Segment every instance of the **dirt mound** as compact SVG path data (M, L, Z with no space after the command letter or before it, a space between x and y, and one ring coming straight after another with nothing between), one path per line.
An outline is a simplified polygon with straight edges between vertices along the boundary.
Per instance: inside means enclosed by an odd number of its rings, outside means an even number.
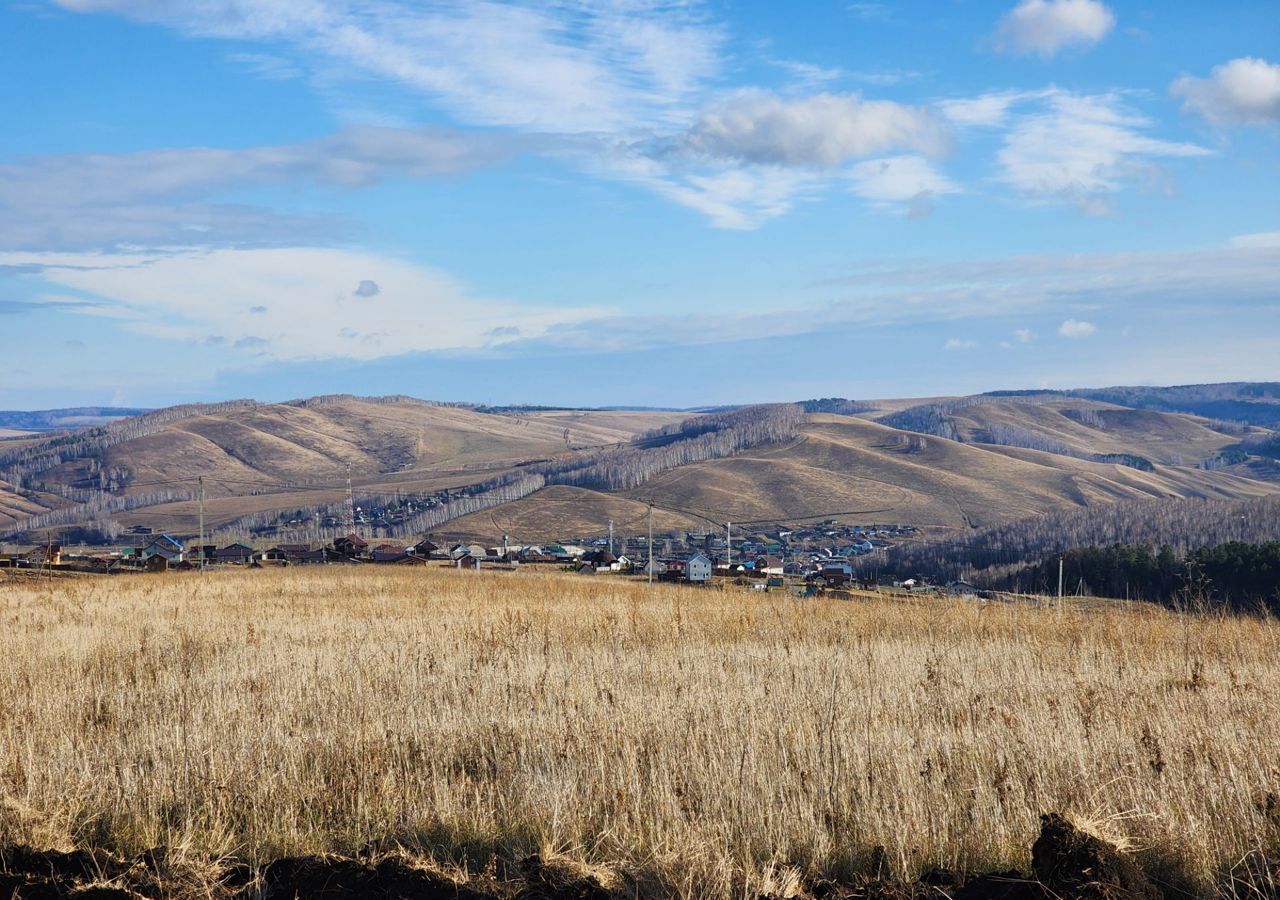
M1042 815L1041 833L1032 848L1033 868L1040 882L1057 894L1083 900L1160 900L1161 892L1151 884L1133 861L1111 845L1077 828L1058 813Z
M492 900L499 895L459 884L441 873L412 866L393 856L372 863L339 857L295 857L281 859L271 863L262 871L260 885L248 887L241 895L246 899L260 897L264 900L398 900Z

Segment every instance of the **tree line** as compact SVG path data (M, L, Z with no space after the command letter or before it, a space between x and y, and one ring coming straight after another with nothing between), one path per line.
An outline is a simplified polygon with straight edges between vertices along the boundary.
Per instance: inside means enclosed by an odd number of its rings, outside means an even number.
M1058 557L1083 548L1167 548L1174 559L1183 560L1197 552L1232 544L1263 544L1280 540L1280 496L1242 501L1194 499L1130 500L1067 511L1049 513L935 542L906 543L860 563L865 573L880 569L942 581L962 578L983 586L1041 591L1049 583L1056 591ZM1048 566L1053 578L1045 583L1042 566ZM1110 592L1118 583L1111 579L1104 592ZM1126 572L1125 564L1115 563L1119 571ZM1161 593L1168 584L1158 581Z
M676 467L703 461L729 457L758 446L789 441L798 435L805 412L796 404L768 404L746 407L729 412L701 416L638 436L630 446L608 449L585 455L550 461L532 468L551 484L571 485L599 490L625 490L637 487L655 476Z
M1264 609L1272 613L1280 613L1280 541L1252 542L1232 541L1213 547L1202 547L1180 556L1169 544L1156 549L1150 545L1128 545L1094 546L1070 549L1061 555L1061 571L1066 592L1142 600L1173 606L1209 604L1240 610ZM986 581L986 587L1036 593L1054 593L1059 575L1059 558L1046 559L1020 573Z

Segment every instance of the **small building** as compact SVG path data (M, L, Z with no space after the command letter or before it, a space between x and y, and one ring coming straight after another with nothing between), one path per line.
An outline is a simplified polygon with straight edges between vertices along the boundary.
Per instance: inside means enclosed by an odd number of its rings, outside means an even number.
M414 545L411 550L412 555L425 558L429 557L440 550L439 546L433 542L427 539L423 539Z
M145 560L153 556L162 556L169 562L181 562L185 557L185 548L179 541L167 534L162 534L151 539L148 543L137 550L136 554L140 559Z
M686 559L684 565L684 576L686 581L693 583L707 583L711 580L713 564L710 558L701 553L697 553Z
M234 543L225 547L219 548L214 552L214 560L221 564L248 564L252 559L255 553L253 548L241 543Z

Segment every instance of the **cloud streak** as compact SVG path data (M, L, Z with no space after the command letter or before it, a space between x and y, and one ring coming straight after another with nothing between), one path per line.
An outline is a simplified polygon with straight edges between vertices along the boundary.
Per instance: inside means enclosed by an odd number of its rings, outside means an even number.
M298 144L233 149L198 147L154 150L123 154L73 154L42 157L0 165L0 248L77 249L125 244L229 244L276 240L285 232L293 242L343 234L344 226L335 220L283 214L247 205L208 203L208 198L221 192L265 185L302 182L342 189L366 188L388 178L435 178L455 176L505 160L521 150L541 145L539 138L472 133L440 128L406 129L359 127Z
M608 314L605 307L545 308L530 304L476 296L451 277L431 268L365 252L324 248L295 247L247 249L184 249L162 255L58 254L0 254L0 263L15 259L41 267L41 279L78 296L45 298L42 305L59 305L85 314L115 318L135 332L170 341L225 344L263 360L284 361L336 358L368 360L420 351L478 350L517 335L536 337L555 327ZM353 291L352 286L375 285L378 290Z
M445 0L430 4L384 0L197 0L177 4L158 0L54 0L64 8L82 13L107 12L158 23L201 37L276 42L293 48L295 61L308 61L327 78L346 78L351 73L382 79L439 102L459 123L565 133L617 131L680 121L689 101L719 69L722 34L691 5L673 0L612 0L554 3Z

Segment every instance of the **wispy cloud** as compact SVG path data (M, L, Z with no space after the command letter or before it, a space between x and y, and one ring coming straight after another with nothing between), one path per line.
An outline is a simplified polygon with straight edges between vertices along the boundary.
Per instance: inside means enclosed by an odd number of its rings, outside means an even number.
M892 205L914 201L931 204L932 199L940 195L960 193L962 188L937 170L931 162L919 156L905 155L864 161L853 166L849 173L854 193L875 204ZM924 210L917 205L917 217Z
M279 240L286 232L294 243L342 232L343 226L334 220L290 215L244 205L209 203L218 193L269 184L305 182L358 189L392 177L433 178L460 174L501 160L536 142L536 138L462 132L448 129L397 129L360 127L298 144L231 149L191 147L118 154L75 154L39 157L0 165L0 248L79 249L126 244L221 244Z
M691 4L673 0L614 0L554 3L446 0L432 5L391 0L355 4L334 0L203 0L173 4L162 0L56 0L62 7L81 12L111 12L163 24L199 36L239 40L270 41L294 48L293 59L319 68L327 79L351 73L384 79L439 102L459 123L504 126L536 131L575 132L616 131L673 122L686 112L688 102L719 69L722 33Z
M1087 212L1109 209L1108 196L1160 172L1157 159L1204 156L1211 152L1195 144L1157 139L1145 133L1155 123L1129 108L1119 94L1081 95L1053 89L1034 96L1040 101L1034 111L1015 115L997 155L1001 180L1032 200L1072 203Z

